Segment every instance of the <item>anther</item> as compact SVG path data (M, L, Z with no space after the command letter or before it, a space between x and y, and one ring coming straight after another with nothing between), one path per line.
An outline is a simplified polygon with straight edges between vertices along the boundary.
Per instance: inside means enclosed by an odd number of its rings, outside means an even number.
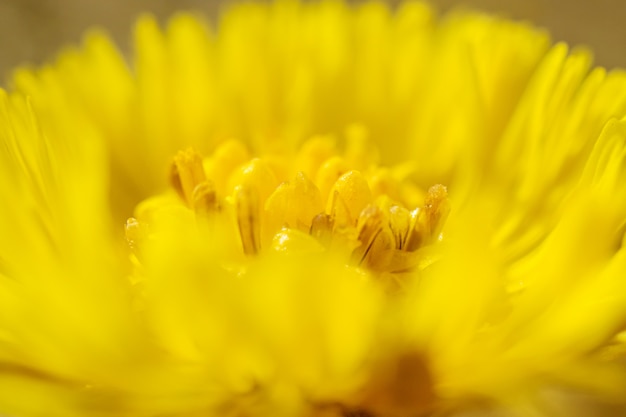
M356 124L346 131L345 157L335 156L334 140L328 137L317 137L306 143L293 161L281 154L248 160L248 151L240 142L232 141L221 144L210 158L203 159L193 148L182 151L175 156L171 169L171 184L191 212L172 200L171 193L147 200L139 205L135 213L142 223L133 218L128 219L126 226L126 239L134 254L138 251L142 241L148 236L147 226L162 205L172 206L186 216L195 214L196 224L210 240L219 235L223 245L222 232L241 242L241 248L246 255L256 254L265 249L289 252L328 250L352 260L353 264L377 273L401 272L419 268L428 258L429 245L437 242L450 209L445 186L432 186L426 193L410 180L410 166L391 169L377 168L377 154L368 144L367 131ZM233 215L239 233L231 233L232 223L225 226L222 221L227 213ZM298 173L288 181L281 182L293 172ZM419 207L412 212L403 207Z
M219 210L219 204L214 184L210 181L204 181L197 185L194 189L192 194L193 208L198 216L206 216Z
M357 226L358 234L358 240L362 244L353 251L353 259L359 266L364 262L371 250L376 240L383 230L384 215L378 207L373 205L368 205L361 213L359 217Z
M394 238L395 244L395 248L399 250L404 250L410 231L411 221L411 215L408 209L395 205L389 208L389 228Z
M318 189L306 176L302 171L298 173L292 183L292 196L288 206L290 218L293 218L293 226L301 230L305 231L309 228L311 219L323 209L320 193Z
M254 188L243 186L238 186L235 190L234 198L237 223L240 235L243 250L246 255L252 255L257 253L260 249L260 205L258 192Z
M438 184L431 187L428 191L425 201L424 209L428 227L427 232L430 239L438 239L446 219L450 210L450 205L447 196L447 188L442 185Z
M274 173L265 161L256 158L251 160L248 164L242 166L239 170L234 172L230 180L231 184L234 185L233 189L237 186L242 185L257 190L259 199L259 204L264 204L266 200L274 191L276 187L279 184Z
M431 243L439 238L442 229L450 210L450 204L447 197L447 190L445 186L441 185L434 185L429 189L425 199L424 206L415 210L411 214L411 222L410 231L405 244L405 250L410 251L415 250L423 246Z
M329 246L332 240L332 234L334 225L334 221L332 217L325 213L320 213L313 217L311 224L310 231L310 235L317 239L321 243L325 246Z
M406 251L412 252L420 248L424 243L426 239L426 228L424 225L425 221L424 210L419 208L418 208L410 212L410 225L408 229L407 235L404 241L403 248Z
M363 176L359 171L349 171L341 176L335 183L331 191L327 207L327 212L335 217L335 221L339 224L347 224L354 225L363 209L372 202L372 196L367 182ZM343 214L344 208L347 213Z
M322 210L322 205L318 188L300 171L296 176L294 180L280 184L274 191L265 203L265 211L272 220L269 226L272 231L278 230L283 227L295 228L305 232L310 229L311 219Z
M193 193L196 186L207 179L203 168L202 157L194 150L190 148L184 151L180 151L175 157L170 172L170 180L173 187L182 199L187 203L189 207L193 207Z

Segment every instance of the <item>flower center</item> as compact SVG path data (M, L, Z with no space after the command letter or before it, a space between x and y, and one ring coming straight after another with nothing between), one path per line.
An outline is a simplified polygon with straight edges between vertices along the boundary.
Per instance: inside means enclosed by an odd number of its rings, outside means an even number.
M230 223L241 253L251 256L266 250L298 252L330 250L344 254L351 264L377 272L396 273L414 269L432 261L427 249L441 240L442 227L450 210L446 187L435 185L424 191L411 180L411 170L408 166L382 167L376 163L376 153L361 135L348 136L345 150L340 154L331 138L317 137L305 143L296 155L288 156L273 154L252 159L243 144L236 141L225 142L206 158L192 149L181 151L174 157L170 177L172 187L178 196L178 203L162 198L141 204L136 211L137 218L129 219L126 226L127 241L136 250L142 237L150 234L152 213L168 204L182 204L200 220L221 224Z

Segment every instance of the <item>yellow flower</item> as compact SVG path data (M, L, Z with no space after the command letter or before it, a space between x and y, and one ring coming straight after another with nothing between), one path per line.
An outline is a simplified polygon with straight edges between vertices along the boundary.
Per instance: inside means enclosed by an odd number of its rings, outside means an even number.
M438 17L423 3L405 2L393 10L376 1L353 7L333 0L314 3L239 4L222 15L215 29L188 13L173 17L163 31L149 15L138 19L132 62L128 64L101 32L89 33L82 48L64 50L56 62L40 69L17 69L9 92L0 92L0 415L20 417L127 416L338 416L399 417L457 415L494 408L516 416L590 415L580 402L609 404L621 411L626 380L626 253L622 246L626 217L626 73L593 68L589 51L552 43L546 34L526 25L468 12Z

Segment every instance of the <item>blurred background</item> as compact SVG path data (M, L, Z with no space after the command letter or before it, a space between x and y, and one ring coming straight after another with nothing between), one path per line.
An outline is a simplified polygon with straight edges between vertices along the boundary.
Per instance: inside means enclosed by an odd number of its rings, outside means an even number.
M230 0L0 0L0 80L6 80L11 68L24 63L38 64L52 57L62 45L79 43L83 31L94 25L106 28L124 50L128 47L133 21L140 12L148 11L164 19L176 10L185 9L197 10L213 16ZM495 13L517 20L527 20L550 31L555 40L564 40L571 44L585 44L594 50L597 64L608 67L626 67L626 0L429 0L440 12L458 6Z

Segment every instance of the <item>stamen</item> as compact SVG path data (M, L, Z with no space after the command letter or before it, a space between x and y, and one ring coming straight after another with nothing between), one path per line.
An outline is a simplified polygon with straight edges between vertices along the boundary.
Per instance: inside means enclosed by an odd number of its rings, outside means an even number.
M243 185L251 189L255 189L258 193L260 207L264 204L267 199L274 191L280 182L277 180L275 175L266 162L259 158L255 158L243 166L233 174L230 181L234 189L236 186Z
M357 229L358 231L358 239L361 245L353 251L353 259L359 265L363 264L371 249L375 241L382 231L384 218L382 211L376 206L370 205L361 212L358 221Z
M410 213L411 219L404 245L403 244L404 250L411 252L416 250L420 248L425 241L426 227L422 224L425 222L423 213L424 209L417 208Z
M376 165L377 153L368 145L367 132L355 125L347 132L345 153L337 156L333 140L328 137L317 137L306 143L295 157L295 167L289 157L279 154L249 160L245 146L235 141L224 142L205 160L191 148L177 154L172 165L171 183L191 213L178 206L171 213L195 214L195 226L208 243L216 236L228 235L233 241L240 240L242 252L247 255L258 254L263 248L278 251L328 250L345 257L346 261L376 273L403 273L433 262L431 245L441 239L441 230L450 210L446 188L441 185L432 186L427 193L410 179L409 167L382 168ZM145 225L130 217L126 226L126 237L131 250L135 253L148 232ZM144 222L151 222L152 216L143 216L141 208L146 204L150 207L172 204L171 194L145 201L137 208L137 216ZM232 225L222 225L227 213L233 213L238 233L231 233ZM290 172L298 173L287 182ZM405 206L418 207L410 212Z
M440 238L441 231L451 208L447 196L447 190L445 186L441 185L434 185L428 191L423 208L414 210L411 214L411 223L410 232L405 245L406 250L411 251L415 250Z
M256 189L242 185L236 188L234 197L236 217L241 239L243 251L246 255L255 255L260 249L260 207L258 191Z
M202 157L194 150L190 148L184 151L180 151L176 156L172 165L170 176L170 180L173 187L182 199L187 203L189 207L193 207L193 193L196 186L206 180L205 172L203 168Z
M207 216L211 213L217 212L220 208L216 192L215 187L212 181L204 181L195 187L192 195L193 207L197 215L203 217Z
M326 247L330 246L332 239L332 234L334 225L334 221L332 217L325 213L320 213L313 218L310 229L310 235L317 239L321 243Z
M327 211L332 219L336 230L348 228L353 226L355 222L351 218L349 210L345 201L340 195L338 191L334 190L329 198Z
M265 203L265 211L270 219L270 228L275 232L284 226L297 229L304 232L309 231L312 218L323 209L318 189L302 172L298 172L295 178L290 182L285 182L279 185Z
M408 209L395 205L389 208L389 227L395 240L395 248L399 250L404 249L406 243L410 232L411 220L411 215Z
M354 225L363 209L372 202L372 196L367 182L363 175L358 171L349 171L341 176L335 183L331 191L331 197L328 203L327 212L335 217L335 223ZM343 212L342 207L346 209L345 218Z
M438 184L433 186L429 189L425 200L425 204L424 208L427 221L427 233L430 239L438 239L445 221L446 220L450 210L449 202L447 196L447 188L442 185Z
M323 209L320 193L318 189L306 176L303 172L298 172L292 184L292 198L289 202L288 209L290 216L291 224L300 230L305 231L309 229L310 223L312 218Z
M265 203L264 207L265 211L268 215L268 228L275 232L280 230L284 227L289 227L288 212L289 201L292 197L292 192L290 184L288 182L284 182L279 185L269 197Z

